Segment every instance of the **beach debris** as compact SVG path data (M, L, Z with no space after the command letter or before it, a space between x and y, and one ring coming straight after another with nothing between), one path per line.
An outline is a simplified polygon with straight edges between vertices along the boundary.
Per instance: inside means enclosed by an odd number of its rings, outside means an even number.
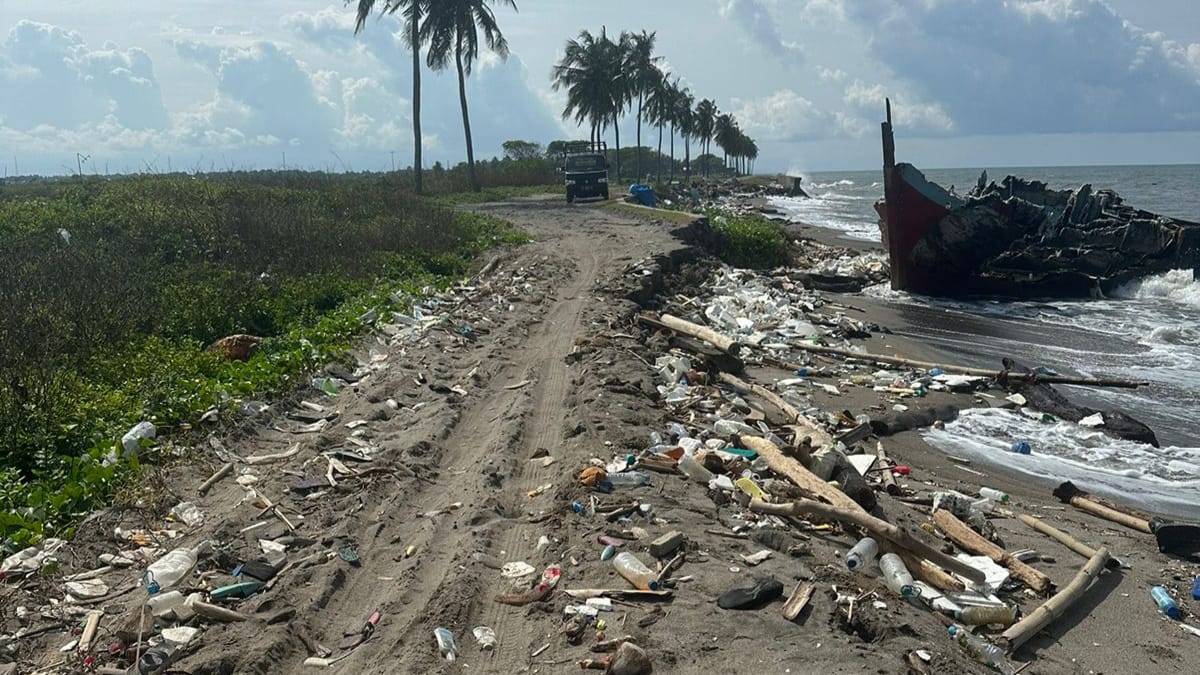
M811 598L814 591L814 586L810 583L802 581L798 583L785 603L782 612L785 619L789 621L795 621L806 607Z
M717 601L718 606L723 609L745 610L758 608L782 596L784 591L783 584L771 577L755 577L751 585L735 587L722 594Z

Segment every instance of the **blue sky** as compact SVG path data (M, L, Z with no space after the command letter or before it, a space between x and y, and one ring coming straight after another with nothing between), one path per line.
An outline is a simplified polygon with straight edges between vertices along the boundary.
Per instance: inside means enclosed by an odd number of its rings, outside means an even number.
M506 139L548 140L586 135L560 121L563 98L550 87L549 74L565 40L582 30L656 30L665 65L699 95L734 113L761 147L760 171L870 169L880 165L878 129L884 95L894 100L900 157L927 167L1197 162L1200 157L1200 16L1191 0L681 0L632 1L518 0L519 13L496 9L513 53L506 63L488 55L471 77L469 90L478 156L492 156ZM409 61L392 20L372 20L361 37L352 35L352 10L338 0L196 0L130 5L127 0L2 0L0 15L0 174L73 172L78 152L89 156L85 172L298 166L327 169L381 169L412 157ZM447 73L424 78L425 161L457 162L464 154L454 75ZM622 143L633 142L634 123L622 123Z

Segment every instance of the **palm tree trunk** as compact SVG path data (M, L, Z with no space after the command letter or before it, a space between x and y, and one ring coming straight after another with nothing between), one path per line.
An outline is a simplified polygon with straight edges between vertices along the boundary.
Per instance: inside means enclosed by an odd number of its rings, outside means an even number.
M618 184L622 183L621 173L620 152L620 146L619 125L616 114L614 116L614 127L616 147L616 153L615 157L616 163L616 172Z
M469 181L473 192L480 192L481 190L477 177L473 149L473 145L465 86L465 74L462 61L462 37L460 33L457 37L455 56L459 82L459 91L466 145Z
M663 132L664 125L660 123L658 126L659 131L658 144L658 153L656 159L656 183L661 183L661 160L662 154Z
M421 68L419 32L420 26L420 7L419 3L414 3L412 10L412 20L410 28L410 36L412 44L413 72L413 97L412 101L413 111L412 115L414 139L414 190L419 196L422 192L422 156L421 107Z
M685 135L684 137L685 145L685 160L684 164L685 174L685 179L690 183L691 170L690 163L690 137Z
M641 131L643 111L643 94L639 92L638 116L636 130L636 160L635 164L637 172L635 178L635 182L640 182L642 177L641 168Z
M675 132L675 125L673 122L671 126L670 143L670 160L669 181L673 181L675 164L674 148Z

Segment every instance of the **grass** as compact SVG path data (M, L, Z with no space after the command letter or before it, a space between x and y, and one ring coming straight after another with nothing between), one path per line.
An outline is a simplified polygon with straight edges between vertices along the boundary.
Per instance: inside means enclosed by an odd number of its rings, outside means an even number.
M696 214L676 209L660 208L653 208L630 204L617 200L607 202L603 206L619 211L629 213L644 217L651 216L682 225L688 225L700 217Z
M139 476L142 465L160 462L160 454L150 449L131 457L117 452L121 435L139 421L150 420L166 436L185 429L207 410L232 411L238 400L293 389L306 373L338 357L367 327L361 319L368 311L404 310L411 297L465 275L476 255L490 247L524 240L504 222L482 214L456 212L442 204L409 195L393 176L273 173L204 177L166 177L54 182L0 189L0 342L0 549L14 549L50 535L71 535L71 524ZM222 360L204 350L214 340L240 332L264 338L259 350L247 363Z
M549 194L555 195L564 194L564 185L556 184L521 186L504 186L488 188L483 188L479 193L470 191L436 195L433 199L441 204L453 205L472 204L505 201L517 198L530 197Z

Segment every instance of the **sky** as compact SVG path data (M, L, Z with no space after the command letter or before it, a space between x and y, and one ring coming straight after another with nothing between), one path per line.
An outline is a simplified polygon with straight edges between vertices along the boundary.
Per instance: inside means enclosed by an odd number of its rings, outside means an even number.
M722 111L733 113L760 147L759 172L873 169L881 164L879 130L885 96L892 98L899 159L926 167L1189 163L1200 162L1200 16L1191 0L607 0L517 0L518 10L495 8L512 51L506 61L486 52L467 82L477 158L500 155L502 141L586 138L587 132L561 120L565 95L552 89L550 74L567 40L582 31L655 31L662 64L699 98L713 98ZM353 33L353 9L339 0L196 0L131 4L127 0L0 0L0 175L188 171L293 167L332 170L380 170L412 163L411 62L393 18L371 19L358 37ZM423 74L423 142L425 165L458 163L465 155L456 78L453 71ZM621 122L621 142L632 145L636 123L631 115ZM643 145L658 141L655 132L643 128Z

